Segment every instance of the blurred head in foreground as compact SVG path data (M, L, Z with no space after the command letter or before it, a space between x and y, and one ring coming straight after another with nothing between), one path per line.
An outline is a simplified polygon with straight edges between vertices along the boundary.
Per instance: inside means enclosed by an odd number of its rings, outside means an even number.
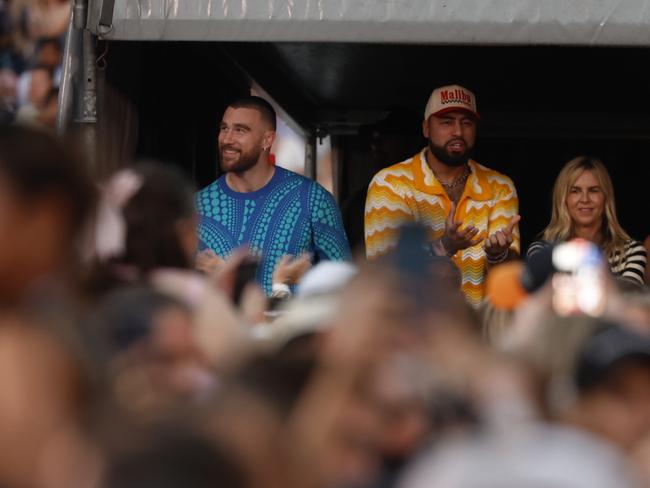
M82 487L91 486L97 475L97 454L90 444L84 429L91 401L88 379L78 360L60 339L46 330L47 324L38 323L22 317L4 314L0 320L0 382L4 392L0 399L0 448L4 454L0 462L0 485L5 486L29 486L50 487L77 486Z
M94 207L94 187L81 163L62 144L52 137L36 130L11 126L0 126L0 302L9 303L20 301L39 283L54 276L60 278L74 268L80 248L78 238Z
M146 281L147 275L156 269L190 269L197 246L196 224L197 220L194 207L194 188L182 172L173 166L155 162L140 162L133 167L119 170L103 184L91 245L90 255L97 261L98 275L93 277L99 287L110 285L111 281L124 282Z
M638 333L628 328L602 322L597 324L597 331L586 339L579 352L574 373L574 380L577 391L577 401L564 417L568 422L592 432L627 450L634 448L638 442L650 433L650 336Z

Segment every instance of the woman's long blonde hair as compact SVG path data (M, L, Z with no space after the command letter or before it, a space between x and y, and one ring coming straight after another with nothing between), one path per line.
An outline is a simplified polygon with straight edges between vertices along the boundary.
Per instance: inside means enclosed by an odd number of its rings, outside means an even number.
M605 166L599 159L583 156L579 156L568 162L561 170L555 182L553 190L553 203L551 221L542 233L542 239L551 242L561 242L574 237L574 226L567 208L566 201L569 190L582 173L587 170L591 171L598 181L605 197L605 209L601 228L602 238L600 246L608 257L612 257L617 250L622 251L625 243L631 239L619 223L616 212L613 184Z

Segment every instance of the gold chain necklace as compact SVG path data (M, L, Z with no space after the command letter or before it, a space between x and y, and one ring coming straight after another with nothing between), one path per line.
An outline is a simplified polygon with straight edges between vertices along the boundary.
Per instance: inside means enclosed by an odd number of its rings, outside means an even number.
M458 186L462 183L464 184L470 175L471 171L467 164L463 172L457 179L450 183L445 183L438 179L441 184L445 190L452 190Z

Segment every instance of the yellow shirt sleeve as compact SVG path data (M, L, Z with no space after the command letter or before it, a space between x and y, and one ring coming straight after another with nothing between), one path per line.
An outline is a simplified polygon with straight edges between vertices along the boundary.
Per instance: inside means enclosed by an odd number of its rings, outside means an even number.
M364 226L367 259L374 259L389 252L395 248L398 240L400 228L406 223L413 222L415 218L406 198L395 185L390 183L385 177L385 173L381 172L374 177L369 186L365 207Z
M512 180L506 176L500 175L495 185L495 195L494 199L495 203L491 210L488 219L488 236L493 234L498 231L506 228L514 216L518 215L518 196ZM513 232L513 242L510 248L519 254L520 252L520 239L519 226L515 225Z

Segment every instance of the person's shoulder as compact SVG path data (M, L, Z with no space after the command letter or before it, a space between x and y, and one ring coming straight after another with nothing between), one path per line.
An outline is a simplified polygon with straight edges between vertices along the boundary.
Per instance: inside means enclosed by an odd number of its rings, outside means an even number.
M512 186L514 186L512 179L505 174L491 168L489 168L475 161L471 160L470 164L473 166L476 173L479 178L483 178L492 183L502 184Z
M418 156L414 156L389 166L379 171L373 176L371 184L379 184L391 186L398 184L399 182L406 183L413 182L414 178L413 165L413 159Z
M633 239L629 239L624 242L624 250L627 255L633 254L641 252L645 252L646 250L643 244L639 241Z
M553 245L553 243L549 241L541 239L537 239L530 244L531 248L532 246L541 247L552 247Z
M553 246L551 242L544 240L536 240L531 243L528 247L526 254L529 257L542 250L547 249Z
M275 170L280 178L285 179L292 179L302 181L306 181L308 182L312 180L296 172L277 165L276 164Z
M413 177L413 159L417 156L413 156L402 161L391 165L379 171L374 177L383 176L383 177L390 176L406 176Z
M298 188L302 195L308 195L313 204L315 195L319 201L324 199L328 201L333 199L333 195L319 183L315 180L299 174L288 169L277 166L276 168L278 185L289 184L294 188Z
M642 247L643 247L643 243L640 242L640 241L633 239L627 239L624 244L625 248Z
M200 189L196 192L196 196L199 197L207 195L211 192L220 190L221 180L225 177L223 176L222 176L217 179L211 182L211 183Z
M274 178L278 184L285 184L289 183L292 185L297 185L304 188L311 188L315 184L319 184L314 180L295 172L279 166L275 167L276 174Z

